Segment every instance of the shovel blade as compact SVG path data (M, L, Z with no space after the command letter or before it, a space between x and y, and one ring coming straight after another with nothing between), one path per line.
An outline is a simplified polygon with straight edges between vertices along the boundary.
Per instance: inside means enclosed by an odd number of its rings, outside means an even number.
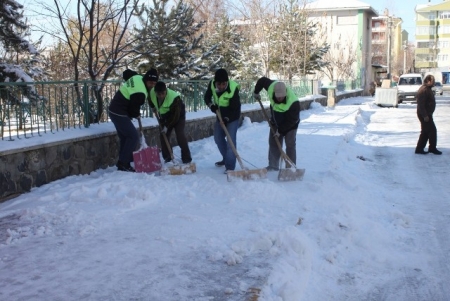
M161 175L178 175L191 174L196 172L196 164L192 162L191 163L183 164L179 164L167 167L164 167L161 171Z
M305 169L285 168L287 169L280 169L278 176L278 180L281 181L298 181L302 180L305 173Z
M134 165L136 172L148 173L158 171L161 169L161 163L159 153L159 148L151 146L153 147L146 147L137 151L133 152L133 157Z
M227 171L227 179L228 181L232 181L236 179L249 180L254 180L267 178L267 170L264 168L260 169L248 170L246 168L245 170L231 171L232 170Z

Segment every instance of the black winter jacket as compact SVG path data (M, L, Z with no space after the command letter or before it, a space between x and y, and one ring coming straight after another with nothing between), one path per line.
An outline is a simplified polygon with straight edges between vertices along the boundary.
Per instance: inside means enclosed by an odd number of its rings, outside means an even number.
M419 90L417 94L417 115L423 118L427 116L431 118L435 110L436 106L435 96L432 90L432 87L426 86L427 85L422 85L419 89Z

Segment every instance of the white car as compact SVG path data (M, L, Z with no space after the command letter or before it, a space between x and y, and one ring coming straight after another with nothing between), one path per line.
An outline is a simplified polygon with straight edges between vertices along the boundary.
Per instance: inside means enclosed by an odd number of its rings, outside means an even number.
M442 82L435 82L435 84L433 88L432 89L436 96L438 93L439 95L443 95L443 87L441 83Z
M400 76L399 81L397 86L398 88L398 103L402 103L404 101L416 101L416 99L417 93L423 82L423 80L421 74L411 73L413 74L404 74Z

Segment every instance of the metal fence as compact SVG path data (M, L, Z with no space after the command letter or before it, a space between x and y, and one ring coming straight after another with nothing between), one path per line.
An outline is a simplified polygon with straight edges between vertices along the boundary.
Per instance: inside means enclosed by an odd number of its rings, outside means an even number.
M110 101L122 83L121 81L105 81L101 82L85 81L67 81L63 82L0 83L0 133L2 140L14 141L16 139L28 138L38 135L74 128L87 128L91 124L96 123L109 122L108 109ZM187 112L193 112L207 109L203 99L209 80L195 81L166 81L168 87L180 93L185 104ZM313 80L300 80L288 83L298 97L302 97L313 94ZM241 86L240 93L242 104L253 103L254 81L238 81ZM147 102L141 109L141 117L153 117ZM263 99L267 99L266 93L262 93Z

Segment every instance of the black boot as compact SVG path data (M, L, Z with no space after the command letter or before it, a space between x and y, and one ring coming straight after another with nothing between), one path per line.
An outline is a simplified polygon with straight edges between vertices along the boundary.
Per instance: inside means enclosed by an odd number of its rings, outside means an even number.
M422 149L416 149L415 152L415 154L428 154L428 152L427 152Z
M118 161L116 165L119 171L134 172L135 172L135 169L129 164L131 163L124 163L120 161Z
M430 149L427 151L436 155L440 155L443 153L437 149Z
M217 167L221 167L225 165L225 164L224 160L220 161L219 161L215 163L216 168Z

